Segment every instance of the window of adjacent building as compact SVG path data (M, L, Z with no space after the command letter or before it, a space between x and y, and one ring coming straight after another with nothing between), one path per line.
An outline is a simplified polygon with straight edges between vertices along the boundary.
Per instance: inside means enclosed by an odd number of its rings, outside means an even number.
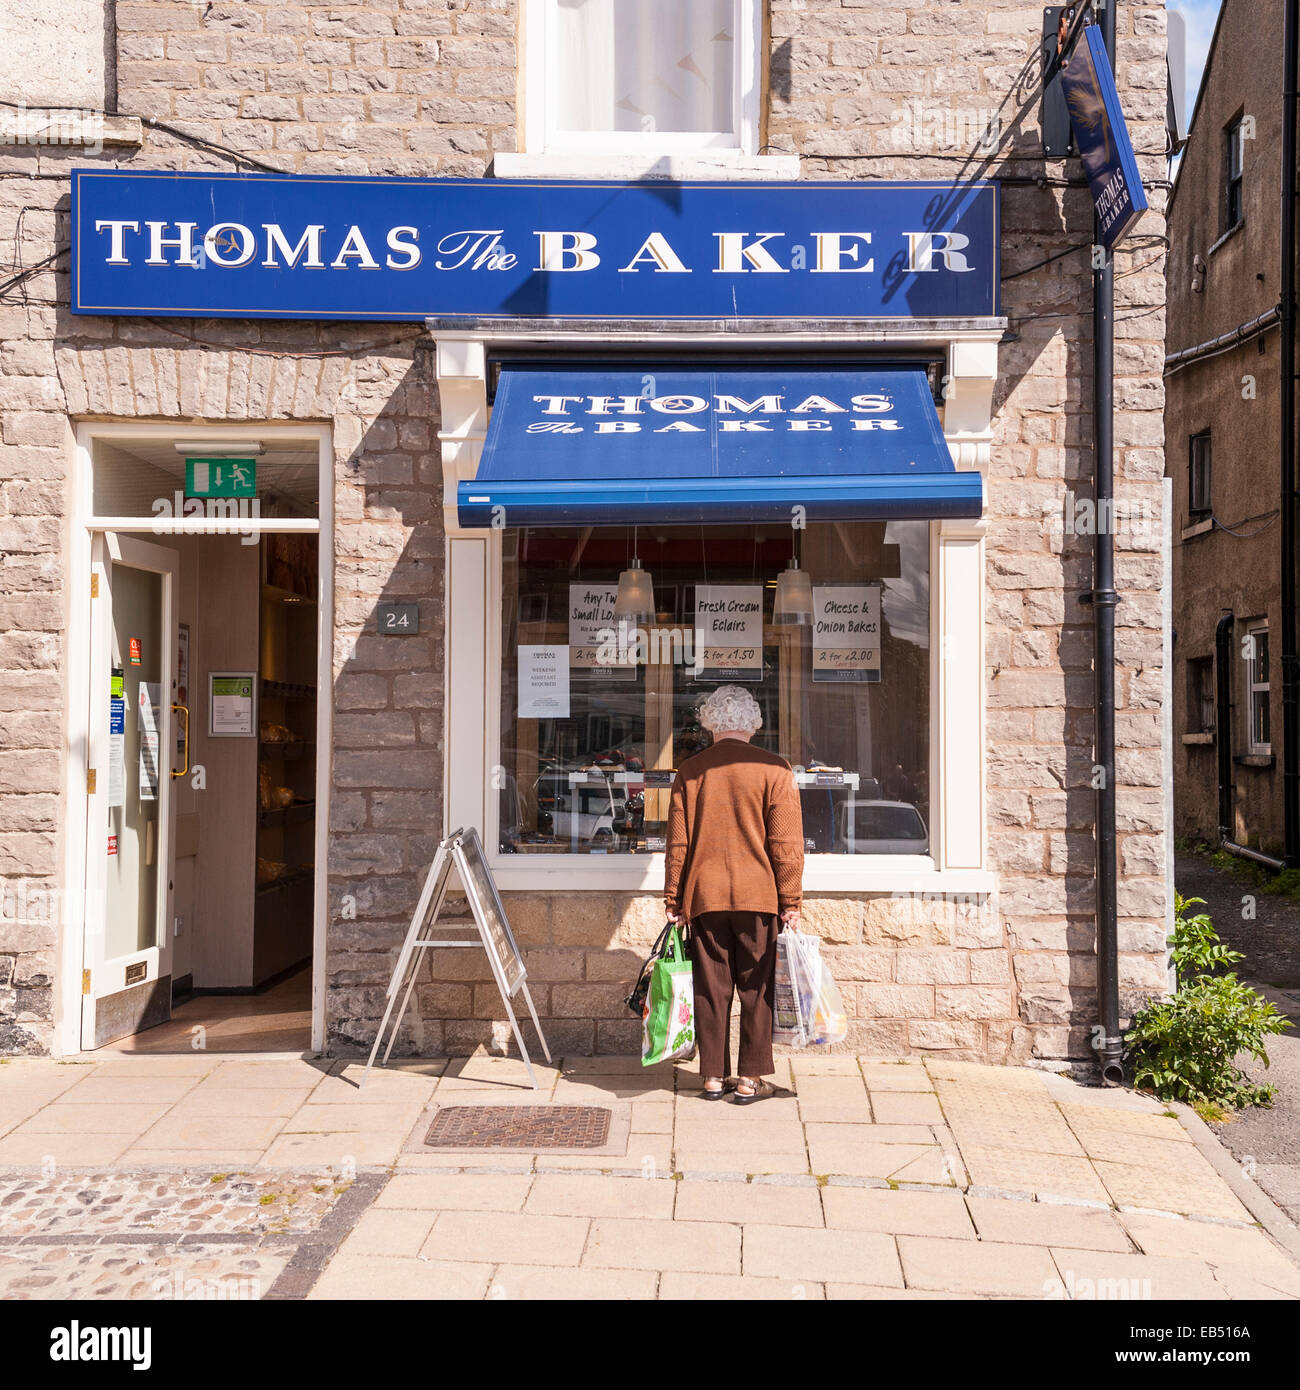
M1212 512L1211 488L1212 438L1210 430L1191 437L1189 443L1189 510L1192 515L1203 515Z
M1214 657L1189 660L1187 664L1188 696L1187 733L1213 733L1216 726L1216 690Z
M528 39L527 144L530 151L632 153L715 148L756 152L761 14L757 0L530 0Z
M1240 116L1227 127L1225 231L1233 229L1243 221L1243 130L1242 121Z
M797 585L778 580L792 557L792 535L788 527L699 527L527 529L505 532L502 577L504 647L500 698L499 849L508 855L647 855L664 851L670 789L678 766L710 741L696 714L700 700L721 683L745 684L764 711L754 742L791 762L798 780L807 852L836 855L928 855L930 788L930 664L929 525L912 522L813 524L799 534L800 581L810 581L795 609L818 622L785 622ZM634 552L648 580L654 611L642 625L619 626L613 614L619 581ZM738 615L702 639L708 611ZM836 615L852 612L872 630L849 629Z
M1270 661L1268 625L1262 623L1250 626L1247 630L1244 654L1246 658L1248 690L1247 710L1249 723L1248 740L1250 754L1271 754Z

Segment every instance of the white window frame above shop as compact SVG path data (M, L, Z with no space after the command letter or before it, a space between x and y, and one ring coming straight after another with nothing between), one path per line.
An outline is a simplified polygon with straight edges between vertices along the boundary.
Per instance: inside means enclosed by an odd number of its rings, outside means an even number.
M663 855L510 855L497 851L502 659L502 540L500 530L460 528L456 503L457 482L475 477L487 425L487 341L472 331L438 333L437 372L442 411L441 443L444 472L444 518L447 550L444 834L464 824L480 827L497 883L504 891L614 891L656 894L664 887ZM803 882L808 893L986 893L996 884L988 862L986 811L985 644L985 520L933 522L930 527L931 679L930 853L925 856L808 855ZM996 339L974 333L945 343L950 388L943 407L945 436L958 467L987 467L997 366ZM527 331L494 333L495 345L572 346L564 331L550 327L536 339ZM662 351L676 336L663 330L640 329L618 336L621 342ZM735 348L725 335L683 334L677 344L684 351ZM749 345L788 352L788 333L749 334ZM939 347L931 334L889 333L892 346ZM828 351L844 345L828 338Z
M604 155L653 157L706 151L713 155L752 156L758 154L763 73L763 0L734 0L733 130L725 132L562 131L556 125L556 104L552 97L558 86L556 0L526 0L524 15L523 110L523 148L529 155ZM643 0L652 11L654 0Z

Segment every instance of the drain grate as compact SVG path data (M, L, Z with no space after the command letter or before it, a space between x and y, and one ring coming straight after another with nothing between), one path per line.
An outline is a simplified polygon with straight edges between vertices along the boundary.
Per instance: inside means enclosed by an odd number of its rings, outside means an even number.
M424 1141L428 1148L504 1148L530 1150L603 1148L609 1141L611 1112L605 1108L582 1106L532 1106L511 1104L495 1106L449 1106L439 1109Z

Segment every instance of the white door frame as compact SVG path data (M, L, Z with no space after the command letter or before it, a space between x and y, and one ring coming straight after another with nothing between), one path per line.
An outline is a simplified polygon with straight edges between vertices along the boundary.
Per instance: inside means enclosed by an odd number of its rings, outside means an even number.
M88 797L86 788L89 748L92 541L96 532L109 531L157 537L232 533L310 533L319 535L317 749L311 1034L310 1051L316 1055L325 1052L327 960L329 811L332 780L333 644L333 447L330 426L321 423L207 422L147 423L121 421L110 423L85 422L76 425L73 468L74 494L68 542L69 616L65 651L68 676L64 694L67 723L64 786L65 827L54 1027L50 1051L59 1057L80 1051L82 968L86 927ZM204 518L100 517L93 512L93 445L96 439L174 439L185 435L210 439L314 439L319 450L318 520L249 518L227 521Z

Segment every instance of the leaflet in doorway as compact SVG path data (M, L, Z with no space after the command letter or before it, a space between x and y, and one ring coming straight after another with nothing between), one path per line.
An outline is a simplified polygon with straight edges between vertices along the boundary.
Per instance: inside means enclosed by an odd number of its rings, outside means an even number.
M517 648L518 671L518 718L564 719L569 717L569 656L567 646L521 646Z
M695 665L692 679L699 681L761 682L762 677L763 641L763 589L761 585L716 585L700 584L695 586Z
M813 681L818 682L877 683L881 681L881 586L845 585L813 586Z
M159 704L161 697L161 683L141 681L137 689L137 711L139 742L139 798L142 802L157 800L159 773Z

